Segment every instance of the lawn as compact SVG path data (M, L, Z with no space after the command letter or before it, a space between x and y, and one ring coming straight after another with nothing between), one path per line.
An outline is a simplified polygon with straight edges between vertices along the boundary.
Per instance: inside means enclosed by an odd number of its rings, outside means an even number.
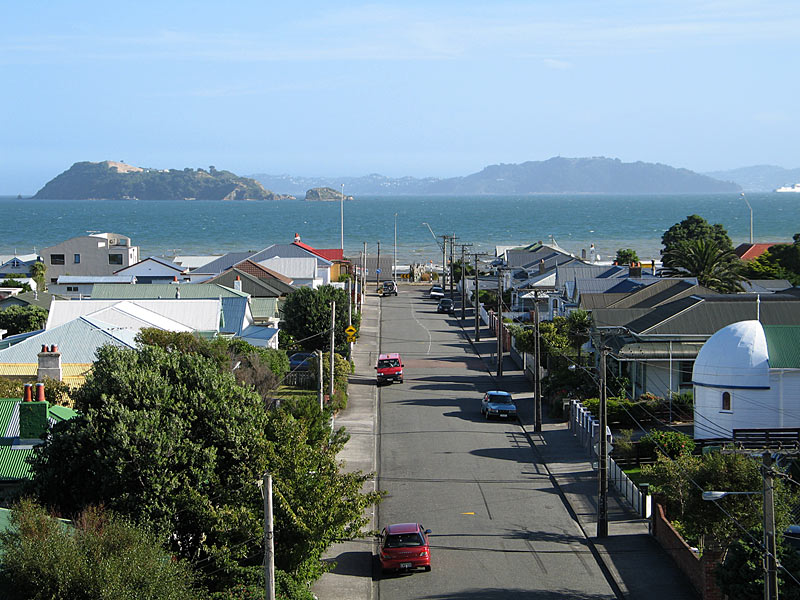
M299 401L304 399L317 401L318 396L318 392L314 390L303 389L285 385L281 385L275 393L273 397L279 398L283 401L294 399Z
M641 469L640 467L633 467L626 469L624 469L624 473L631 479L634 484L638 487L642 482L647 483L647 481L642 478Z

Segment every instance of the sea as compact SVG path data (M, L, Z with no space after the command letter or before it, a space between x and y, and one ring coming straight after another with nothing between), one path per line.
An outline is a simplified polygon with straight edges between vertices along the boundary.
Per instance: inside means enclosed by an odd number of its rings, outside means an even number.
M539 242L553 243L579 256L584 249L589 255L592 246L602 260L612 260L619 248L633 248L643 262L659 256L663 232L692 213L724 226L735 245L750 240L751 205L753 242L791 242L793 234L800 232L800 193L748 193L744 198L739 194L638 196L628 195L428 196L360 197L344 202L314 202L301 200L234 202L188 200L184 201L40 200L0 197L0 255L27 254L87 232L111 232L129 236L140 249L140 256L213 255L233 251L259 250L275 243L290 243L298 233L302 241L316 248L340 248L343 224L345 256L359 257L365 242L368 254L375 255L379 242L382 256L396 255L398 265L442 263L436 236L456 235L458 244L471 244L465 251L493 254L498 246L523 245Z

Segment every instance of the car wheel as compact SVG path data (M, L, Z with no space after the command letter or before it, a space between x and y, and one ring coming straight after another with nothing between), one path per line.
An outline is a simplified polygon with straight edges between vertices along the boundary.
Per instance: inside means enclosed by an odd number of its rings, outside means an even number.
M398 383L402 384L403 383L403 379L399 379L398 382Z
M424 569L426 572L430 572L431 570L431 565L426 565L425 564Z

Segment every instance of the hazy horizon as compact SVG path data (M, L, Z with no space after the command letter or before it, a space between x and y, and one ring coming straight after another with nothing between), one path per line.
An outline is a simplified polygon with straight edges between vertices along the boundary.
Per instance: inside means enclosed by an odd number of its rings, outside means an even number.
M150 168L218 167L239 174L285 174L301 177L358 177L374 173L392 177L451 177L472 174L492 164L548 160L552 156L618 158L624 162L660 163L701 173L759 165L800 166L800 149L796 144L800 122L794 104L800 84L784 67L800 48L800 4L784 0L766 4L754 0L637 2L620 0L598 3L589 0L480 3L475 1L338 3L310 2L294 6L245 1L226 7L203 0L190 5L141 1L135 9L89 0L57 5L13 3L5 5L0 57L5 93L0 99L0 193L31 195L75 162L113 160Z

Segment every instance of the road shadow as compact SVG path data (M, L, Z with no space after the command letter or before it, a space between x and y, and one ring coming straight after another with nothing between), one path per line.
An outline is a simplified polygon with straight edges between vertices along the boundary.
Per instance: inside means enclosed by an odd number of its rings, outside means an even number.
M371 551L349 551L341 553L335 557L324 559L323 562L330 564L335 564L335 566L330 572L340 575L359 577L372 577L371 561L375 558Z
M574 590L528 590L517 588L478 588L464 591L422 596L420 598L432 600L506 600L511 599L522 600L613 600L613 594L599 594L578 592Z

